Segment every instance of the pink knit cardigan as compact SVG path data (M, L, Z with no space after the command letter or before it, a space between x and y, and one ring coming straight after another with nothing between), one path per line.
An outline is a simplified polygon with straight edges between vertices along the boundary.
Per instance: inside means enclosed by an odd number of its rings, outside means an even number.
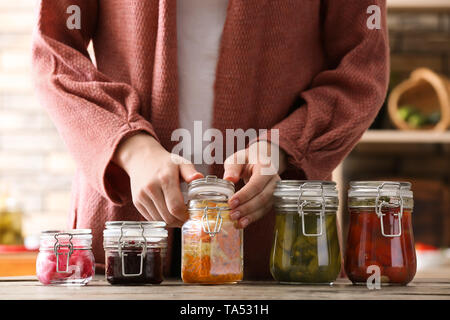
M289 169L282 178L330 179L332 171L349 152L372 122L384 100L388 84L389 56L385 0L230 0L221 43L216 75L213 126L224 133L227 128L279 129L281 147L289 156ZM69 216L71 228L92 228L94 237L93 248L97 263L104 263L102 232L105 222L111 220L138 220L143 219L132 204L128 175L110 161L120 140L142 131L154 136L169 151L177 143L170 140L172 131L178 127L177 86L176 0L41 0L33 40L33 72L38 95L78 166L73 185L73 198ZM249 279L269 277L269 262L274 216L272 212L245 230L245 276ZM367 28L367 7L378 4L382 13L382 29ZM67 7L77 4L81 10L81 29L66 28ZM86 48L92 39L96 63L92 62ZM221 177L224 168L215 164L211 172Z

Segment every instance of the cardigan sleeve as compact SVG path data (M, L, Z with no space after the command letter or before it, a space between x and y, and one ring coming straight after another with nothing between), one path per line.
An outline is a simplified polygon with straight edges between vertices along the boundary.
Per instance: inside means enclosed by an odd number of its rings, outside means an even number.
M141 105L137 92L129 84L113 81L99 71L89 58L87 48L96 27L98 0L41 0L38 9L37 24L33 32L32 53L32 62L33 78L38 97L50 116L69 151L75 160L77 167L92 186L103 196L117 204L123 204L131 200L128 175L110 160L121 140L138 132L145 132L157 138L152 125L139 114ZM70 15L67 11L72 4L80 7L81 19L81 29L68 29L66 22Z
M335 168L352 149L373 121L384 101L387 90L389 75L389 47L386 20L386 1L362 0L355 1L339 0L323 0L323 44L326 56L327 68L315 76L309 88L300 93L301 105L284 119L272 128L279 130L279 145L288 155L288 168L302 169L307 179L318 180L328 179ZM381 29L368 29L367 22L371 14L367 12L370 5L377 5L381 10ZM266 137L259 138L270 140L271 129Z

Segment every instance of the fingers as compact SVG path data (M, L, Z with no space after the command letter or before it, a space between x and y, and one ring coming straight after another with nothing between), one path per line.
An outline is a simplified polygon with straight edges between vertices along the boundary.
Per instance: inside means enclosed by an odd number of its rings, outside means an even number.
M192 163L188 162L184 162L179 165L180 174L183 179L186 183L189 183L196 179L203 178L203 174L197 171Z
M186 221L188 217L187 210L184 199L179 187L179 177L178 172L174 173L162 172L159 177L165 201L165 204L169 213L179 221Z
M134 161L127 172L130 177L130 185L132 192L133 202L137 210L148 220L165 221L168 226L181 226L188 216L182 193L180 189L180 176L188 183L196 179L204 177L203 175L195 169L194 165L180 156L168 152L163 149L152 150L143 154L141 157L135 157L139 160Z
M133 199L133 201L134 205L139 212L146 220L151 221L162 221L162 219L155 207L152 200L151 199L147 194L146 192L142 191L138 193L137 197Z
M244 228L253 222L259 219L271 209L272 205L272 195L277 181L280 179L276 171L265 170L269 166L259 160L259 154L255 148L256 144L253 144L252 150L248 149L238 151L227 159L224 164L224 178L236 183L242 178L246 184L242 189L232 196L229 200L229 205L232 210L230 219L238 221L238 227Z
M230 216L232 220L238 221L238 227L245 228L250 224L258 220L268 212L269 212L272 207L272 197L276 184L279 179L279 175L273 176L265 176L253 175L250 179L248 184L242 188L239 192L235 194L236 198L232 197L230 203L232 210ZM237 202L239 204L235 206Z
M158 213L162 219L169 226L178 226L183 224L183 221L182 221L178 219L170 213L166 205L166 201L164 195L164 194L161 188L149 188L145 190L149 196L152 200Z
M232 209L235 209L238 205L243 204L250 200L256 196L262 193L267 184L274 176L264 175L259 175L258 170L259 166L255 166L255 170L248 181L244 187L231 197L229 203Z
M136 208L143 217L148 221L153 221L158 219L154 219L153 217L142 204L138 203L135 203L135 206Z
M161 216L159 214L150 197L146 194L145 194L141 197L140 201L135 204L136 207L141 214L149 221L161 221L163 220Z
M141 191L137 192L137 197L133 201L136 208L147 220L156 221L164 221L169 227L181 226L187 218L185 211L184 200L178 185L172 186L173 181L178 181L178 170L176 174L155 179L148 183ZM162 189L163 184L166 191L168 199L167 200Z
M246 160L246 150L240 150L229 157L225 160L224 165L224 172L223 179L236 183L240 180L245 164Z
M257 210L239 219L237 227L242 229L245 228L252 223L253 223L260 219L266 214L270 211L271 205L270 203L270 205L262 207L261 207Z

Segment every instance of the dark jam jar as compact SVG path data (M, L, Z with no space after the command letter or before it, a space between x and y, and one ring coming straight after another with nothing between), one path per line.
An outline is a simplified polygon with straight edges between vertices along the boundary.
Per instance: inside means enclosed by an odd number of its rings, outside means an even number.
M163 280L163 263L167 247L167 232L165 222L155 222L113 221L111 222L106 222L106 227L104 231L104 243L106 267L106 280L112 284L137 285L142 284L160 284Z
M348 195L348 205L350 213L350 220L345 263L345 270L349 279L355 284L366 284L368 278L378 269L381 284L407 285L414 278L416 271L416 258L412 222L413 196L410 183L404 182L357 181L350 183L350 189Z

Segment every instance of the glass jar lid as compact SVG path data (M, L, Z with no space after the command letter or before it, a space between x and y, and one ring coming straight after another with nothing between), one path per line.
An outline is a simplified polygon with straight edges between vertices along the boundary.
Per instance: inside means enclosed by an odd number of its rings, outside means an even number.
M104 239L108 238L108 240L117 241L121 238L125 238L129 241L136 240L142 240L143 236L148 241L157 241L163 238L167 238L168 232L165 228L167 223L160 221L109 221L105 223L105 228L103 232Z
M274 192L274 207L282 211L293 211L298 212L300 206L306 209L312 209L316 208L320 210L322 206L322 202L326 210L336 211L338 204L338 192L336 188L336 183L331 181L318 181L296 180L282 180L277 182Z
M401 220L404 213L404 209L412 209L413 205L413 193L411 190L411 183L407 182L391 181L351 181L348 193L348 207L359 209L369 208L374 211L380 220L380 226L382 235L386 237L400 237L402 234L402 224ZM392 211L392 215L397 222L396 233L387 233L384 228L384 216L386 216L386 211Z
M230 181L225 180L213 175L209 175L204 178L193 180L188 186L188 195L190 199L195 199L222 200L226 200L232 196L235 192L235 188L234 184Z
M274 206L279 213L294 213L299 215L301 219L302 231L303 235L310 237L321 237L324 233L324 216L327 214L336 214L338 203L338 193L336 189L336 183L331 181L315 181L293 180L283 180L278 181L274 192ZM305 225L305 220L304 216L308 214L313 214L317 215L319 219L318 224L318 229L317 233L307 233Z
M350 181L350 188L348 194L349 197L353 197L374 198L378 196L387 197L394 197L413 198L413 193L411 190L411 182L387 181Z
M42 231L40 237L41 240L44 241L49 242L47 241L52 241L56 242L57 240L62 241L66 241L74 239L83 240L88 240L92 239L92 234L91 229L70 229L68 230L50 230Z
M350 184L350 188L348 191L348 204L349 208L375 208L382 202L387 205L393 207L402 205L402 208L412 209L413 205L413 193L411 190L411 183L407 182L385 181L352 181Z

